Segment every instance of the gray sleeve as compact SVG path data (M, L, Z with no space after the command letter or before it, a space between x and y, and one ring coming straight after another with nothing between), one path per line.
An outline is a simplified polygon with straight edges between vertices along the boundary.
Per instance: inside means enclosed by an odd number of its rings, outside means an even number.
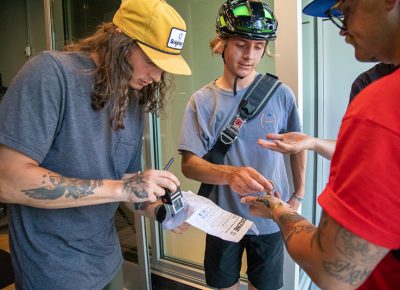
M201 131L200 124L200 120L198 120L197 107L196 109L194 98L192 97L186 106L185 112L183 116L178 149L180 151L188 151L202 158L208 151L206 148L205 143L207 143L207 137Z
M46 155L53 141L59 119L60 112L62 105L63 88L61 84L62 76L60 70L54 60L47 54L42 53L25 64L13 80L5 95L3 100L0 104L0 143L12 148L28 156L41 163Z
M301 132L302 130L302 126L298 109L296 105L295 98L293 91L288 87L284 86L285 90L286 104L287 117L287 121L285 131L280 133L293 132Z
M202 158L211 148L215 138L211 137L210 127L208 124L208 120L207 113L201 110L197 105L194 97L192 96L187 105L185 110L181 127L179 144L178 151L188 151Z

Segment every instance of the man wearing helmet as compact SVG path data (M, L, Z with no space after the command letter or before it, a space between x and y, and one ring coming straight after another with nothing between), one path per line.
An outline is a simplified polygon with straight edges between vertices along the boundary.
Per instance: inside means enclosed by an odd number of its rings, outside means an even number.
M276 38L277 22L271 8L266 4L258 0L239 0L225 2L219 11L216 23L217 34L210 44L213 53L222 55L224 62L223 75L199 90L191 97L185 111L181 134L179 149L182 154L182 171L186 177L202 182L215 185L216 190L210 194L210 199L226 210L252 220L259 230L259 235L251 231L238 243L231 243L210 235L206 236L205 267L207 285L221 289L238 289L243 251L246 249L247 257L249 289L277 289L282 287L283 257L283 245L278 228L275 223L249 215L248 206L240 203L240 196L236 193L258 195L279 188L285 201L297 209L304 194L305 153L291 155L291 161L294 184L294 193L290 192L283 158L281 154L260 148L255 140L264 137L266 133L279 132L300 131L301 127L293 93L287 86L281 84L268 103L258 115L243 125L237 140L231 145L221 165L211 163L201 158L214 146L223 129L233 117L247 89L258 74L255 69L267 49L268 41Z

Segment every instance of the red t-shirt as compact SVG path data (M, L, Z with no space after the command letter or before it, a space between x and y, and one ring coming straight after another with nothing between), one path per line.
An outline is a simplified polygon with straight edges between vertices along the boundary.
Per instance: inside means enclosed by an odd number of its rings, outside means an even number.
M339 224L353 233L370 242L389 249L400 249L400 68L393 73L373 83L363 90L352 103L343 119L334 155L332 160L329 181L325 189L318 200L325 212ZM400 262L390 253L382 260L360 289L400 289Z

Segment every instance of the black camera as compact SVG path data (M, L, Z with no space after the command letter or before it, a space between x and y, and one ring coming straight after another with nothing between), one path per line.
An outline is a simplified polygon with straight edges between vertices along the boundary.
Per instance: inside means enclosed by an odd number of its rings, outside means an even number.
M161 199L164 204L169 206L166 206L167 210L171 211L172 215L174 215L178 213L184 208L184 204L183 197L180 187L178 186L176 191L173 194L170 190L166 189L166 192L164 196L161 196Z
M167 189L165 189L165 195L160 197L163 204L165 204L165 207L167 211L171 212L172 216L176 215L178 213L184 208L184 204L183 197L180 187L178 186L176 191L172 194L171 191ZM140 210L141 208L142 203L135 203L134 206L135 210Z

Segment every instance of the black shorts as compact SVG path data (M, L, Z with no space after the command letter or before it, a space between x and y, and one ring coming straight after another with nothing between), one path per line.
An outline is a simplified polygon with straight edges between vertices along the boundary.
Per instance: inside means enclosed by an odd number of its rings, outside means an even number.
M248 267L247 272L248 280L258 289L280 289L283 285L283 242L280 231L273 234L254 236L256 235L245 235L240 242L236 243L226 241L211 235L206 235L206 245L204 265L207 285L216 288L227 288L232 286L239 281L243 251L246 249Z

